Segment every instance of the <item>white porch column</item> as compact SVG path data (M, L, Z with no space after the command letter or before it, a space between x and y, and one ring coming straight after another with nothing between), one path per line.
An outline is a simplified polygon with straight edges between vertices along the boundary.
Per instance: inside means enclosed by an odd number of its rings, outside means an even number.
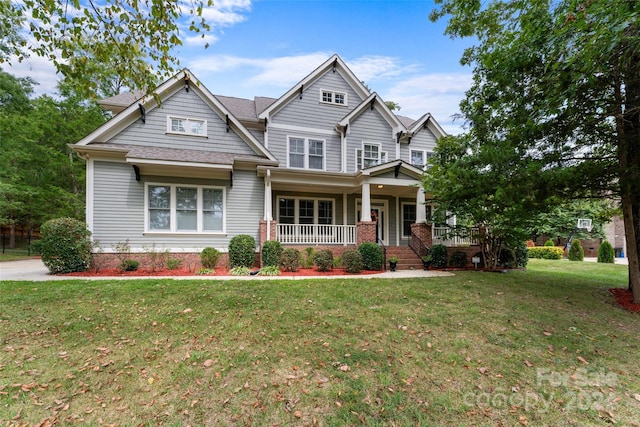
M426 220L425 196L424 189L420 186L417 193L416 200L416 223L424 223Z
M361 211L361 215L360 222L371 222L371 209L370 190L370 186L368 182L362 183L362 194Z
M264 205L264 218L267 222L266 232L267 234L267 240L271 239L270 231L271 227L272 213L272 194L271 183L270 170L267 170L265 177Z

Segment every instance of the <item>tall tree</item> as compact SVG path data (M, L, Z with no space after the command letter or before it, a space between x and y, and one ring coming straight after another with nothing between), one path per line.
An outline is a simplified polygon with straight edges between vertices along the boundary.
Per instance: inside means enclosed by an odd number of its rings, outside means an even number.
M213 0L189 0L185 2L154 0L140 2L136 0L111 1L107 0L76 0L72 1L50 0L0 0L0 63L16 58L20 61L32 54L50 59L62 75L91 86L91 74L86 74L102 64L109 64L111 73L115 74L125 86L151 91L155 86L156 79L168 77L175 73L179 61L172 50L182 44L181 35L185 33L203 34L211 29L203 13L205 8L213 5ZM88 55L77 57L79 51Z
M539 203L587 195L618 196L622 204L629 261L629 279L635 302L640 302L640 191L640 103L640 2L633 0L522 0L497 1L436 0L438 8L431 13L431 20L448 17L446 33L453 37L475 37L478 43L464 52L461 62L473 67L474 82L460 108L469 125L466 155L485 156L492 154L510 157L511 162L501 162L503 173L524 184L531 197Z

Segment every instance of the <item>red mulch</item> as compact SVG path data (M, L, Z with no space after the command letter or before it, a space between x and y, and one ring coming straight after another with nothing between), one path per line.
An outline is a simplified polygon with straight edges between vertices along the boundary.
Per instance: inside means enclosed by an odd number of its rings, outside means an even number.
M125 277L160 276L196 276L196 272L184 268L172 270L164 269L153 272L149 270L141 269L135 271L123 272L119 269L101 269L97 272L95 271L77 272L64 274L64 276L93 277L118 276ZM382 271L373 271L365 270L358 274L347 273L341 268L336 268L326 272L321 272L314 269L300 269L295 272L281 272L280 276L292 276L296 277L307 276L315 276L360 275L369 275L382 273ZM211 274L203 275L203 277L210 276L230 276L228 269L220 268L216 268L215 273ZM252 271L258 270L254 268Z
M624 288L613 288L608 290L613 294L616 299L616 302L623 308L630 311L635 312L640 312L640 304L635 304L631 301L633 301L633 295L628 289Z

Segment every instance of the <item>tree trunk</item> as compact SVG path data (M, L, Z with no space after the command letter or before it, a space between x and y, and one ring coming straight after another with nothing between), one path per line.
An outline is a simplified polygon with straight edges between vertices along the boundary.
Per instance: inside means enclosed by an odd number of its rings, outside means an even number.
M11 249L15 249L16 245L16 231L15 222L11 221L9 225L9 241L8 248Z

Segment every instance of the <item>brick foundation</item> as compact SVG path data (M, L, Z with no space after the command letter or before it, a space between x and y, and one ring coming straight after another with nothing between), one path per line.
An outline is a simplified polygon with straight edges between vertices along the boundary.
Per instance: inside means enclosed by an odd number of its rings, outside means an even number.
M376 242L376 222L370 221L368 222L359 222L356 224L357 230L357 246L365 242Z
M270 230L270 238L267 238L267 220L260 220L259 225L259 248L261 248L267 240L276 240L277 224L276 220L269 220Z
M181 268L186 268L191 271L196 272L203 267L200 261L200 253L172 253L167 256L182 260ZM95 253L93 256L94 264L102 269L107 268L118 268L121 262L119 258L120 254L110 253ZM126 259L132 259L140 262L139 269L143 269L148 270L152 269L153 259L146 253L133 253L127 254ZM228 268L229 263L228 254L221 253L217 263L217 267L224 268ZM156 261L157 266L160 263Z
M432 227L430 224L422 223L414 223L410 225L412 234L414 234L421 239L425 246L429 248L432 246Z

